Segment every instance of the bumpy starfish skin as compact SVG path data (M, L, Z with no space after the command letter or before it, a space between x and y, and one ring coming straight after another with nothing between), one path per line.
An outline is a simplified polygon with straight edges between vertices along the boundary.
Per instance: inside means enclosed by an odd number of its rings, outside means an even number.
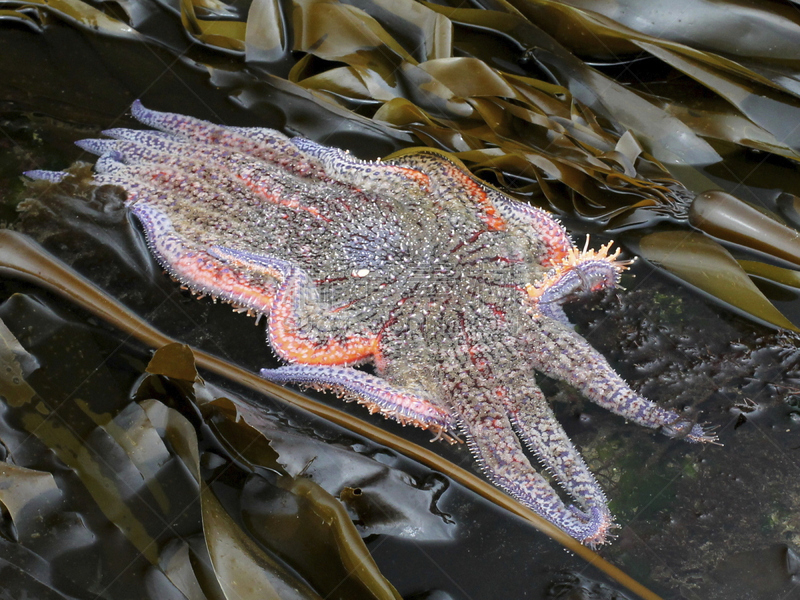
M80 146L99 155L95 183L122 186L127 192L127 204L142 222L150 247L161 265L195 292L212 294L258 314L269 314L268 341L288 366L261 372L267 380L333 390L393 419L430 429L438 435L461 434L488 477L524 504L586 544L602 544L613 521L602 489L559 424L535 382L534 370L569 383L598 404L634 422L698 443L714 440L700 426L637 395L570 326L560 306L579 292L615 286L624 265L607 248L577 251L563 228L546 213L518 202L476 180L459 165L432 151L422 151L387 162L364 162L341 151L269 130L225 127L178 115L151 111L136 102L133 116L158 132L118 129L105 132L111 140L84 140ZM576 504L569 505L532 466L520 443L524 443ZM367 362L373 363L375 376L353 367ZM32 176L55 181L58 175L36 171Z

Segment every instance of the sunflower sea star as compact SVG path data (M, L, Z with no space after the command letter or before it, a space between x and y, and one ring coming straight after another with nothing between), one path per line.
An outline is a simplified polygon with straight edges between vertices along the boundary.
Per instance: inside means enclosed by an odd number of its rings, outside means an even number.
M224 127L184 116L147 110L137 100L132 115L155 131L116 129L105 132L112 139L79 141L80 147L97 154L95 184L120 186L127 191L127 204L142 223L152 252L169 273L194 291L213 295L257 314L269 315L268 340L277 354L290 365L260 372L265 379L337 392L393 419L431 430L439 436L462 434L489 479L523 503L585 544L602 544L613 523L603 491L562 429L536 383L534 370L571 384L592 401L632 421L696 443L715 440L701 426L636 394L569 324L560 306L581 291L615 286L625 265L606 245L599 251L577 251L563 227L546 213L516 201L475 179L460 165L436 152L424 150L385 162L363 162L344 152L267 129ZM568 506L531 464L521 445L525 444L576 503ZM62 174L31 171L30 176L57 181ZM376 376L352 367L372 362Z

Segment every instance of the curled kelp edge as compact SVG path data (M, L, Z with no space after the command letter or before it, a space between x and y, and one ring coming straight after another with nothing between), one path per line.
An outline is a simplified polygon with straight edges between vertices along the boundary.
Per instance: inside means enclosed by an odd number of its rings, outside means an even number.
M481 496L528 521L535 527L605 573L617 582L645 599L658 599L655 594L550 523L476 476L440 457L434 453L349 415L266 381L255 375L199 350L192 350L198 366L237 382L253 390L304 410L397 451L412 459L441 472ZM0 230L0 272L5 276L23 279L55 292L149 346L159 348L175 342L132 313L24 235L8 230Z
M185 405L196 402L205 425L212 431L214 437L238 463L254 471L245 486L256 485L271 489L275 503L285 507L272 516L271 523L250 528L250 534L277 556L285 558L287 541L296 537L310 542L315 551L292 555L292 567L303 575L316 589L324 592L325 597L337 596L360 595L368 591L370 596L384 600L398 600L398 593L382 576L342 504L316 483L304 477L293 477L283 468L279 454L273 448L267 433L250 426L242 416L233 400L218 395L213 388L204 383L197 374L192 351L185 345L174 343L157 349L146 371L171 382L170 395L177 398ZM210 484L203 484L201 489L203 520L219 524L228 534L228 540L216 535L207 540L212 561L228 570L235 570L244 550L244 561L251 555L267 567L260 569L268 573L277 570L274 559L263 553L229 516L216 497ZM260 467L278 474L275 482L268 482L257 476ZM194 453L184 459L196 473L200 473L200 462ZM145 382L136 395L147 395L148 388L155 382ZM244 506L245 521L252 524L253 518ZM296 511L286 511L287 506L296 506ZM264 589L256 580L251 586ZM278 597L287 597L285 591L279 591ZM287 580L285 572L278 585Z
M236 413L217 400L203 406L202 420L193 422L191 403L195 390L204 391L199 378L187 386L185 376L195 370L191 352L177 344L160 349L148 370L162 374L145 376L131 400L127 393L118 398L121 410L110 415L90 396L64 401L47 381L53 372L37 377L41 393L27 381L26 353L9 329L0 320L0 387L7 402L0 438L11 462L0 461L2 537L17 543L15 552L3 554L16 566L14 577L5 582L21 590L38 590L42 597L64 597L64 580L42 576L42 569L49 561L105 537L129 542L127 553L134 552L160 574L147 574L148 592L162 598L176 588L189 598L230 599L280 598L286 600L319 600L323 598L306 581L330 570L329 582L319 587L325 597L399 600L399 595L378 570L342 504L316 484L281 473L273 454L252 452L252 436L238 436L249 426L235 422ZM219 494L230 497L221 481L228 469L251 470L249 481L261 480L278 495L284 506L297 504L303 509L290 517L295 533L302 530L314 543L315 555L290 569L264 549L276 530L260 529L257 544L247 522L238 522ZM43 318L43 305L19 295L10 301L28 310L28 319L45 318L69 329L70 325L53 313ZM230 421L226 437L210 443L206 431L202 448L195 430L204 423L216 425ZM50 472L25 467L26 462L48 465L55 458L68 467ZM233 453L233 461L219 463L221 444ZM110 522L122 536L102 534ZM258 471L280 472L275 483ZM112 569L114 558L108 555L100 561ZM105 397L123 391L108 388ZM251 461L242 462L243 448ZM45 371L59 371L50 364ZM200 531L193 526L200 519Z

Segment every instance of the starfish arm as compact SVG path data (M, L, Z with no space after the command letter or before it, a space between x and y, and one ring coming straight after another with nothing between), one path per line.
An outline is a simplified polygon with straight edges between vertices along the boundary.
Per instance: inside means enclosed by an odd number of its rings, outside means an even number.
M410 168L424 173L430 180L430 192L440 198L446 210L448 202L459 203L469 202L476 210L476 215L489 231L503 231L507 229L507 225L494 205L490 190L484 183L478 180L462 165L434 151L423 151L413 154L405 155L391 161L394 165Z
M564 226L550 214L542 210L516 200L494 189L487 188L491 200L501 212L508 223L532 228L545 245L545 253L540 263L545 266L555 266L574 249L573 243Z
M286 136L275 130L264 128L251 128L229 127L174 113L161 112L145 108L137 99L131 106L132 115L141 123L177 137L190 140L197 143L211 145L249 154L260 159L270 162L296 174L326 178L324 172L318 167L308 162Z
M201 247L195 247L176 234L168 217L161 211L149 204L142 203L133 206L132 211L142 223L149 248L159 262L174 278L191 287L194 292L201 294L208 294L247 308L259 314L269 312L277 287L269 280L262 277L253 277L249 274L234 268L210 254ZM138 189L140 195L145 193L145 189Z
M616 260L621 250L612 254L608 253L610 242L598 251L586 249L582 252L573 248L567 254L546 276L532 285L527 286L528 294L534 304L535 310L544 316L558 321L564 324L570 324L563 310L563 304L573 299L582 291L594 292L604 288L611 288L617 285L621 272L627 268L629 262Z
M426 174L431 179L431 189L445 196L455 188L478 209L479 218L492 230L501 231L507 229L509 225L519 227L527 235L540 239L544 246L544 254L540 260L543 266L552 266L558 264L574 247L566 230L559 222L546 212L518 201L476 179L463 165L433 151L423 151L410 155L402 156L391 162L418 170Z
M31 179L53 183L60 183L67 175L67 173L61 171L37 170L24 171L23 174Z
M513 431L505 412L486 401L478 404L462 403L458 409L461 419L460 425L469 447L485 474L496 484L542 517L550 521L577 539L588 544L601 543L610 524L610 516L604 505L589 506L587 513L573 506L566 506L559 496L543 477L531 465Z
M633 391L610 366L604 357L594 349L578 334L544 316L540 342L534 360L534 367L544 374L561 380L574 386L593 402L642 426L659 429L668 436L684 438L692 442L714 442L716 437L704 431L703 427L673 411L661 407Z
M172 135L146 130L113 129L103 132L116 139L86 139L75 142L80 148L101 156L94 169L99 173L108 172L129 165L124 176L128 179L153 180L169 174L174 191L181 193L180 183L190 180L204 183L208 188L240 196L248 195L257 202L290 208L296 211L303 211L319 219L328 220L317 207L304 206L293 194L286 194L284 189L272 176L264 161L239 152L209 146L204 151L204 161L198 161L195 157L186 154L185 142ZM164 180L161 187L166 190L170 185Z
M582 540L586 543L597 544L604 542L606 532L613 526L613 519L607 507L607 500L603 491L578 451L567 436L541 392L534 385L528 391L529 397L505 396L505 402L512 425L522 440L560 484L567 493L580 504L581 509L587 514L595 510L600 515L606 526L598 528L593 538Z
M384 192L388 186L405 186L412 185L427 191L429 186L429 179L427 175L413 168L394 165L378 161L369 161L361 160L353 156L348 152L340 149L325 146L304 138L292 138L291 142L306 155L311 156L319 160L326 172L334 176L337 180L354 186L364 191L379 193Z
M450 412L426 399L393 386L383 379L349 367L309 365L292 365L275 369L263 369L260 373L263 378L276 383L294 383L320 390L328 390L342 394L345 398L366 406L372 413L379 412L384 416L395 420L404 425L410 424L442 434L455 430L456 424Z
M127 164L146 161L152 162L164 159L164 154L180 145L176 139L159 132L136 130L115 129L102 132L108 135L114 136L118 139L95 139L91 138L76 141L75 145L88 152L101 156L111 154L116 156Z
M275 278L280 284L269 314L269 340L277 354L286 361L311 365L346 365L361 362L371 357L377 349L377 334L371 333L365 325L359 326L353 324L341 314L330 311L323 305L316 287L305 272L287 261L243 251L216 246L208 250L213 256L256 272L260 272Z

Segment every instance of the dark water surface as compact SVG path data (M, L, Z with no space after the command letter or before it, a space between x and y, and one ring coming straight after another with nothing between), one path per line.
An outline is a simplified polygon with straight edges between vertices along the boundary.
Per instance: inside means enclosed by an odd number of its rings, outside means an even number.
M665 406L692 409L719 428L721 446L695 447L628 424L585 401L574 391L549 381L541 382L560 419L609 496L619 528L615 542L599 549L599 554L666 599L735 598L761 600L800 598L800 353L795 336L763 327L721 309L640 260L621 282L628 291L574 306L569 310L580 331L636 389ZM134 125L127 111L134 98L155 109L179 112L230 125L267 126L351 149L362 157L377 157L420 142L411 134L369 122L349 120L274 79L247 69L237 60L189 43L178 20L154 7L152 15L142 15L138 29L161 39L161 45L91 34L54 19L40 33L14 21L0 21L0 219L29 235L167 334L252 370L277 364L264 340L263 324L209 301L194 299L167 278L149 256L138 226L111 192L88 198L25 188L19 173L32 169L62 169L77 160L92 160L72 143L108 128ZM380 569L404 598L458 599L623 598L632 594L528 525L435 472L333 426L260 398L238 385L204 374L209 382L264 406L298 436L330 446L331 470L350 470L376 503L358 522ZM0 282L0 318L40 365L28 379L41 395L55 399L66 422L81 423L81 401L98 413L117 414L128 406L150 352L106 325L32 285L8 279ZM0 531L0 598L59 598L179 598L111 523L95 510L68 467L33 448L24 453L30 467L53 472L74 495L48 523L49 537L39 545L42 555L55 557L47 566L23 561L18 533ZM731 153L731 170L750 173L748 189L721 166L708 172L720 185L773 202L771 170L787 168L756 154ZM472 459L464 446L430 445L426 433L404 429L349 404L339 408L433 448L456 464L475 470ZM410 482L408 497L393 496L380 478L371 483L360 456L379 461ZM260 489L231 473L229 503L258 513ZM765 289L796 322L800 309L796 289L764 283ZM24 428L0 410L0 441L24 449ZM164 547L174 534L189 539L200 531L194 514L157 540ZM41 589L17 575L21 564L40 575ZM165 487L180 498L182 474ZM593 229L591 222L566 221L578 231ZM508 61L507 48L498 47L498 65ZM322 401L339 406L334 396L318 395ZM286 65L275 63L274 73L285 76ZM16 212L16 203L24 199L25 213ZM146 506L136 516L146 520Z

